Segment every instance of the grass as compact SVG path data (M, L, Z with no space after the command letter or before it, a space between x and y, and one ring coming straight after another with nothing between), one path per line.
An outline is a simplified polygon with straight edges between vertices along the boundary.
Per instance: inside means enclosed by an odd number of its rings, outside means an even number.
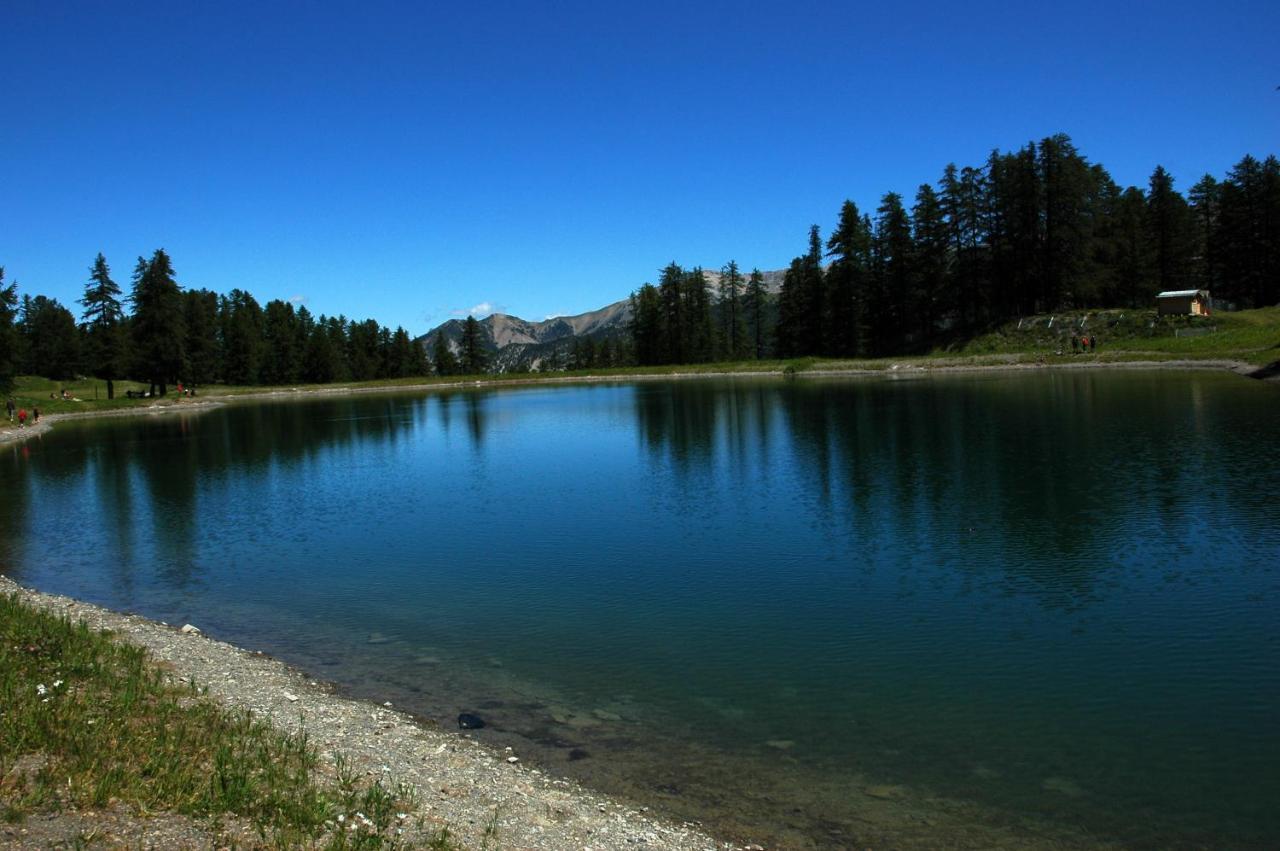
M1011 321L948 352L934 353L940 356L974 356L999 354L1071 355L1070 337L1072 332L1098 335L1101 342L1097 355L1110 359L1213 359L1234 360L1261 366L1280 360L1280 306L1230 313L1219 313L1208 317L1172 316L1160 317L1152 310L1072 311Z
M334 778L323 773L307 736L282 733L245 711L230 709L208 697L193 683L176 683L140 649L63 617L41 611L12 595L0 596L0 817L11 823L72 808L100 808L123 805L139 814L171 812L213 821L230 816L249 821L265 844L281 847L308 845L333 849L405 848L398 812L413 804L407 789L362 783L341 759ZM446 831L425 839L426 848L450 849L455 847Z

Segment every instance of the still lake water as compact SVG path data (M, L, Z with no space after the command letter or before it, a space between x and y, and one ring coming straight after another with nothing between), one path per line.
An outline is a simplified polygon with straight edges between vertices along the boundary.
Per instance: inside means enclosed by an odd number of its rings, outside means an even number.
M491 725L475 735L542 765L735 837L791 847L1116 843L1139 847L1273 847L1280 842L1280 389L1216 372L1048 372L865 380L698 380L361 396L231 406L195 415L63 423L43 438L0 450L0 570L27 585L176 623L194 622L216 637L269 652L360 695L378 698L450 726L459 711L479 712Z

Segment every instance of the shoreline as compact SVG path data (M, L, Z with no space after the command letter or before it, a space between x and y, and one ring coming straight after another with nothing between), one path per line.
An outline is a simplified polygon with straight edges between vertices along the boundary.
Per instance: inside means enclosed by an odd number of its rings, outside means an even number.
M0 573L0 594L13 594L36 608L87 623L93 630L108 630L124 641L145 648L151 660L178 681L195 680L224 705L249 710L281 731L306 732L324 766L331 768L340 754L362 775L375 776L391 785L402 783L415 790L415 812L425 820L446 828L469 847L489 847L495 832L499 846L538 849L582 848L669 851L729 851L740 846L712 838L693 823L679 823L646 813L645 808L522 764L510 747L500 752L463 734L447 731L389 705L342 696L335 687L272 657L137 615L120 613L96 605L31 589Z
M380 393L417 393L441 390L611 383L745 377L890 378L895 379L940 374L994 373L1051 370L1129 369L1138 370L1203 370L1224 371L1270 383L1280 383L1280 371L1235 360L1215 359L1198 360L1190 359L1147 361L1134 360L1058 362L1017 360L1018 355L1012 355L1003 363L960 363L942 362L935 364L906 361L879 368L816 368L790 373L780 370L730 370L699 372L639 373L612 375L538 376L409 384L364 386L337 385L300 388L272 388L240 394L213 395L196 399L173 399L138 407L51 414L45 415L39 423L20 428L8 423L0 423L0 444L18 443L46 433L60 421L133 416L157 416L182 413L200 413L228 405L259 400L276 401L311 397L360 395Z
M954 849L1021 848L1031 851L1066 851L1070 849L1119 849L1122 843L1062 825L985 808L967 800L878 782L812 788L812 805L831 835L815 835L789 820L776 824L720 823L718 816L682 818L621 791L606 792L562 774L539 760L535 747L523 754L519 738L485 742L373 696L354 696L339 683L327 681L281 659L205 635L197 624L177 625L30 588L0 572L0 594L12 594L33 607L104 631L147 652L148 661L179 683L194 682L225 707L248 711L280 732L305 735L316 751L319 773L333 776L341 759L359 776L378 779L387 787L405 786L412 793L405 817L438 830L443 828L466 849L515 848L524 851L756 851L854 847L922 851L945 845ZM169 810L141 813L110 811L111 830L142 847L162 847ZM846 822L824 821L822 802L832 795L855 799L858 813ZM20 847L45 847L25 844L23 824L0 826L0 845L7 838ZM94 822L95 811L85 810L72 815ZM791 775L772 778L782 784L797 782Z

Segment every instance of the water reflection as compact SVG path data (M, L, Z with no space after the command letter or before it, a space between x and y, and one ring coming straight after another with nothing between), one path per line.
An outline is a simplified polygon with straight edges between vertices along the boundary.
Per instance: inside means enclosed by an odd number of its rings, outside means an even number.
M837 792L872 777L1026 813L1052 811L1119 834L1143 800L1167 823L1214 784L1236 817L1257 827L1268 788L1257 755L1276 742L1266 709L1280 691L1267 565L1280 562L1280 518L1265 494L1280 486L1280 405L1251 384L1224 376L1043 373L1029 376L865 381L676 381L607 386L335 398L236 406L196 416L60 425L50 436L0 453L0 566L24 581L172 621L192 614L214 634L276 652L368 692L402 688L424 713L447 720L460 694L504 702L505 726L555 749L562 740L612 755L578 770L675 782L687 743L755 765L790 765L810 778L805 787L739 790L753 808L786 822L818 786L832 792L803 828L852 830L861 813ZM706 767L704 802L718 797L727 763Z

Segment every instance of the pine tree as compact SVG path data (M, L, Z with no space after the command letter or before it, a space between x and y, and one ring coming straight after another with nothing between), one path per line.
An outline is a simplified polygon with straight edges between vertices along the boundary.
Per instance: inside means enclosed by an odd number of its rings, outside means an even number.
M661 319L659 325L659 343L662 349L662 363L677 364L689 362L686 348L689 337L685 312L686 306L684 295L685 270L673 261L661 270L658 291L661 308Z
M820 353L823 345L823 319L824 283L821 263L822 243L818 226L812 225L809 232L809 248L804 256L793 259L784 278L779 301L779 317L775 333L780 358L801 357Z
M433 352L433 362L435 374L439 376L447 376L457 374L458 370L457 360L442 329L436 331Z
M157 249L150 260L139 257L134 276L133 291L130 298L133 306L132 328L139 373L149 381L152 393L166 394L168 383L179 380L184 363L185 322L183 313L180 288L175 279L171 261L164 249Z
M24 372L59 380L74 378L80 366L80 337L74 317L71 312L55 300L40 294L29 300L24 299L24 306L21 332L26 339Z
M871 355L884 356L902 351L908 344L909 310L913 274L912 265L913 250L910 220L898 193L886 193L878 209L873 242L873 284L868 301L868 324L871 329Z
M1219 183L1211 174L1205 174L1191 189L1188 194L1194 226L1195 239L1192 254L1192 279L1194 288L1217 291L1220 279L1219 260L1217 253L1217 242L1221 208L1221 192Z
M388 371L388 377L395 378L404 378L419 374L414 352L415 347L406 330L402 327L398 327L392 335Z
M912 314L914 314L913 329L921 343L920 348L926 348L936 331L940 320L953 309L949 277L950 257L949 237L940 198L929 184L919 186L912 212L914 238Z
M1040 141L1037 159L1039 182L1042 189L1042 233L1040 274L1034 303L1037 310L1042 311L1083 302L1082 290L1088 287L1091 277L1092 227L1090 202L1094 192L1094 174L1066 134L1058 134Z
M867 295L871 242L869 228L854 202L846 200L842 206L838 225L827 242L828 256L833 259L825 275L825 296L824 353L834 357L854 357L861 353L865 332L862 326L862 308Z
M251 385L259 383L262 376L264 356L266 349L264 337L264 319L262 309L251 294L237 288L220 300L220 322L222 341L224 380L231 385Z
M1193 222L1186 201L1173 187L1173 179L1161 166L1157 166L1151 177L1147 199L1147 215L1146 230L1156 291L1183 290L1189 284L1193 239Z
M83 297L79 302L84 308L82 316L85 359L94 377L105 380L107 399L114 399L114 380L122 375L126 368L126 343L124 335L124 312L120 301L121 289L110 277L110 271L103 254L99 253L90 269L91 276Z
M222 375L221 351L219 341L219 297L215 292L205 289L186 291L183 296L186 330L185 349L188 381L191 386L209 384L218 380Z
M264 355L260 372L261 382L272 385L283 385L296 383L301 373L301 353L297 347L297 317L291 304L278 299L267 302L263 317L263 337Z
M764 357L767 335L765 329L765 307L766 297L763 274L755 267L748 278L744 307L748 325L752 357L758 360Z
M15 325L18 302L16 281L6 286L4 282L4 268L0 266L0 394L7 394L12 391L15 376L17 371L18 341Z
M953 267L951 276L957 313L962 328L971 332L983 323L990 312L989 257L990 244L987 179L981 170L970 167L958 170L953 163L946 167L941 184L940 202L947 222Z
M483 374L486 370L487 354L484 349L481 329L479 323L474 316L468 316L464 323L460 347L461 357L461 366L464 374L471 375Z
M647 282L630 296L631 312L630 330L638 364L644 366L663 363L665 354L661 329L663 320L662 303L657 287Z
M681 285L681 296L685 304L684 311L686 337L683 347L687 359L683 362L698 363L709 362L715 358L715 331L711 311L711 302L707 280L701 268L697 267L685 275Z
M721 336L725 360L738 360L743 357L745 349L745 336L742 319L741 298L743 278L735 261L731 260L721 271L719 291L719 299L721 315Z

